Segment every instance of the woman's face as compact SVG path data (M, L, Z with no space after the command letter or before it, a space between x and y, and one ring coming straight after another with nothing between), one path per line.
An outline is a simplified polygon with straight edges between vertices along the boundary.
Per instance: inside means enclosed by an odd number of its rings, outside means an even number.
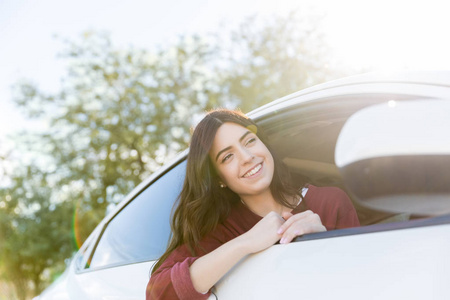
M223 184L242 197L260 194L268 190L272 180L274 171L274 162L271 153L261 140L252 132L243 126L233 123L225 123L219 127L216 134L209 154Z

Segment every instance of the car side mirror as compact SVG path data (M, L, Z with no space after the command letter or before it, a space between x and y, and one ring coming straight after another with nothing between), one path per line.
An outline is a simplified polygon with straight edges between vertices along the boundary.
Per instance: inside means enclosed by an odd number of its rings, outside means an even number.
M357 112L348 119L341 131L336 144L335 161L349 193L361 204L379 210L398 213L408 213L422 215L436 215L450 213L450 101L425 99L413 101L390 101L384 104L371 106Z

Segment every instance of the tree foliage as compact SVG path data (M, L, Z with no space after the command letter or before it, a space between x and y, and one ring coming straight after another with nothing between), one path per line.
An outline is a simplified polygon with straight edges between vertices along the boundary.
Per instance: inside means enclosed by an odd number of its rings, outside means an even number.
M64 261L88 235L109 209L121 200L131 189L160 166L168 158L187 147L190 129L196 116L209 109L220 106L239 107L245 112L275 99L303 88L342 75L342 71L332 70L329 64L328 50L320 34L318 21L292 14L285 18L277 17L270 19L249 18L225 41L212 45L211 39L196 36L182 37L171 47L154 51L132 47L120 48L113 45L108 35L94 32L84 33L79 40L67 40L61 57L67 64L67 73L63 78L59 92L48 94L29 81L18 82L15 89L15 101L28 117L48 122L48 128L39 134L24 134L16 137L16 144L26 148L33 158L19 164L8 177L8 184L0 188L0 265L5 271L5 279L14 282L19 298L24 299L31 284L36 294L52 279L52 275L64 270Z
M210 78L204 67L208 62L211 51L199 38L183 38L171 49L154 53L140 49L117 49L113 47L108 37L102 34L86 33L80 43L67 42L68 46L62 57L68 61L68 71L59 94L45 95L30 84L19 85L17 102L29 116L50 116L50 128L40 136L38 145L51 159L51 169L58 186L71 192L65 195L66 201L81 201L81 218L84 213L91 212L89 230L102 218L108 205L116 203L138 183L161 165L164 159L185 148L188 142L190 125L189 116L197 113L216 97Z
M18 278L25 282L32 281L37 292L41 289L41 282L43 271L53 266L51 260L69 257L74 248L70 248L71 233L75 233L77 245L81 244L99 221L104 217L108 207L117 203L135 186L163 163L166 158L185 148L189 140L190 117L209 106L214 105L217 97L217 90L207 67L212 50L198 37L180 38L179 42L168 50L154 53L141 49L117 49L112 44L106 34L86 33L79 42L66 41L66 51L61 55L68 63L67 75L63 78L61 91L48 95L29 82L22 82L16 86L16 102L30 118L43 118L50 123L46 131L32 136L25 134L16 140L34 153L33 160L23 173L13 175L11 185L4 191L14 204L7 214L10 219L4 218L6 239L12 243L2 249L5 265L9 274L8 278L16 283L17 291L25 290L26 285L19 283ZM39 263L40 251L51 256ZM73 214L79 227L71 223ZM26 243L27 250L16 251ZM49 247L55 247L55 251L49 251ZM56 252L64 254L58 257Z
M4 199L0 203L0 231L2 243L0 243L0 266L7 271L3 273L4 279L13 282L18 299L25 299L29 295L30 283L32 283L33 294L39 293L44 287L44 283L50 281L52 272L61 272L64 267L64 260L71 256L73 248L70 237L71 221L70 216L73 209L68 202L58 204L48 201L52 196L52 185L49 181L46 173L32 165L11 176L9 188L0 190L0 199ZM42 276L47 269L47 280Z

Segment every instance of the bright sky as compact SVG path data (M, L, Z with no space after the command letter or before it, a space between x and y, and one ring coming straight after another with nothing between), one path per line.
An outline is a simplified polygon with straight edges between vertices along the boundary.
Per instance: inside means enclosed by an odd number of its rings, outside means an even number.
M114 44L150 47L171 43L179 34L215 32L222 28L221 24L238 24L244 17L257 13L263 15L274 13L283 14L293 9L313 7L326 15L324 27L337 61L356 67L367 66L378 70L395 69L450 69L450 42L448 35L450 20L445 0L410 1L394 0L363 1L359 0L265 0L256 1L242 0L189 0L167 0L163 1L149 0L82 0L72 1L50 0L0 0L0 155L5 144L5 136L21 128L30 128L36 126L24 120L11 103L10 86L20 78L30 78L42 88L51 91L57 89L63 69L62 62L55 56L61 48L61 43L54 39L54 35L71 38L77 37L84 30L93 29L110 31Z

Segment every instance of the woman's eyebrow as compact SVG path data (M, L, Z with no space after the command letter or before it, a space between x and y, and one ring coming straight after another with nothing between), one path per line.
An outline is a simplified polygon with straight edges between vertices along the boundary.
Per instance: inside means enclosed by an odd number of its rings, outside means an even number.
M215 161L216 159L216 163L218 159L220 155L220 154L232 148L231 147L230 145L229 147L227 147L218 152L217 156L216 154L216 158Z
M220 155L221 154L226 151L232 148L230 147L232 146L229 146L219 151L216 156L215 160L217 161ZM246 132L239 138L239 142L242 142L243 138L244 140L246 136L252 132L248 131Z
M239 140L239 142L243 142L242 141L247 135L251 133L252 132L248 131L244 133Z

